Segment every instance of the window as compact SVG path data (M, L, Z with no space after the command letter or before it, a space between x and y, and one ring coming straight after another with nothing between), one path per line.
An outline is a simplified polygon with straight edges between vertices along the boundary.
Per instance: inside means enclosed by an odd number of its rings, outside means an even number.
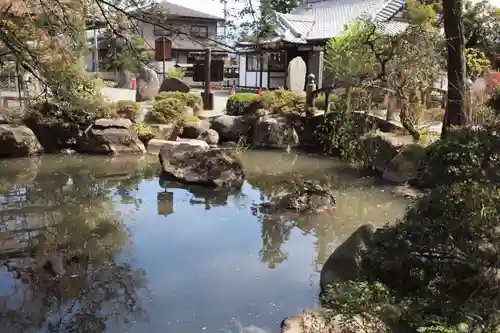
M172 33L171 28L170 30L164 29L155 25L154 28L154 32L153 30L154 36L172 36ZM168 25L167 27L170 28Z
M191 35L199 37L208 37L208 27L206 26L196 25L192 25L191 28Z
M264 54L264 58L263 71L265 72L269 71L276 72L284 72L286 65L286 54L283 52L274 52L272 53ZM260 54L248 54L246 59L246 63L247 71L260 71L260 61L261 57Z
M248 54L246 58L246 63L247 71L260 71L260 55L258 54Z
M285 62L285 53L281 52L277 52L279 53L271 53L268 55L268 59L269 71L276 72L284 72L285 70L286 63Z

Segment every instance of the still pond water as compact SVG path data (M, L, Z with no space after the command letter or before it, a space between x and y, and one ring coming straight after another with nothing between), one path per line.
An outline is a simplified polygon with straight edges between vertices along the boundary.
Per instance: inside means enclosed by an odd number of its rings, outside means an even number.
M278 332L280 321L286 316L317 305L319 273L322 265L336 246L361 224L369 222L380 225L401 216L407 204L405 200L393 197L389 188L334 161L313 156L270 152L246 152L242 157L249 178L239 192L228 195L159 180L157 158L114 158L46 156L42 158L0 161L0 325L2 332L113 332L239 332L242 326L256 326L268 332ZM314 179L330 184L337 195L337 208L331 213L315 216L261 216L253 207L268 195L301 178Z

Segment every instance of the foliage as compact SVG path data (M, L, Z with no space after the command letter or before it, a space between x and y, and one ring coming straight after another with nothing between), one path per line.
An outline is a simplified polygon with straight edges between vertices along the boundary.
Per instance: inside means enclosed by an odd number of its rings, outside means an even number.
M498 85L487 102L487 105L493 109L498 113L500 113L500 85Z
M282 13L289 13L299 5L299 0L265 0L261 1L255 0L235 0L232 7L226 9L226 25L232 38L245 39L253 41L258 41L266 37L271 34L276 24L276 17L275 12ZM220 0L221 3L227 4L228 0Z
M466 41L466 47L476 49L485 54L490 59L495 59L500 53L500 45L498 42L498 31L500 31L500 10L492 5L489 1L484 0L475 2L467 1L465 4L463 19L464 25L464 33Z
M256 102L260 103L260 109L264 109L268 110L272 114L285 115L296 114L300 114L304 112L305 106L305 97L298 93L286 90L281 88L276 90L270 90L263 92Z
M137 35L125 36L129 33L130 29L121 28L125 31L112 31L108 29L103 34L104 40L108 41L109 48L102 59L101 63L104 67L106 71L119 71L128 70L137 73L142 65L146 65L150 63L154 56L154 52L151 51L145 39Z
M140 105L140 104L134 101L123 100L121 101L117 101L116 104L117 111L116 112L118 116L129 119L134 122L139 115L141 110Z
M322 300L322 306L332 310L330 316L342 315L347 324L357 316L372 324L383 323L396 331L409 332L425 332L456 333L466 331L494 332L500 322L498 318L500 289L498 281L500 209L500 189L496 186L467 181L434 188L410 207L402 220L376 230L372 243L361 255L362 278L358 281L341 282L330 286ZM374 329L366 331L382 332Z
M468 48L466 51L467 70L468 76L472 81L484 74L486 69L490 67L490 62L483 52L477 49L472 48Z
M150 126L140 123L142 124L135 124L134 129L139 138L143 143L147 143L148 142L155 137L155 132Z
M174 123L178 125L182 125L184 123L186 115L186 103L182 100L174 98L167 98L156 101L151 110L146 114L146 118L145 120L149 123L154 123L167 124Z
M470 327L482 324L485 330L498 325L498 299L500 292L498 281L498 265L500 261L498 228L500 221L500 189L495 186L466 181L437 187L409 208L402 221L377 230L374 236L374 243L364 258L372 269L369 273L369 279L378 279L388 287L397 296L411 298L412 320L423 326L428 318L436 317L442 318L441 322L451 324L468 323Z
M315 133L321 143L326 154L331 155L338 156L352 163L360 164L371 166L367 159L366 152L359 137L368 130L364 126L366 122L360 122L358 118L364 116L349 112L342 111L328 114L322 124L318 126Z
M181 67L173 67L168 70L167 75L168 78L174 78L183 79L185 76L185 72L186 72L185 68Z
M253 93L237 93L234 95L229 97L227 101L226 108L226 113L229 115L243 115L245 112L245 108L249 106L251 102L255 101L259 96Z
M500 180L500 139L498 136L498 125L488 125L483 128L473 128L469 127L457 129L450 131L447 137L434 143L428 147L425 159L423 161L419 173L419 183L424 186L434 186L440 184L449 184L460 181L471 180L494 183Z
M325 58L326 67L332 77L348 86L359 85L370 87L382 87L388 89L397 99L401 108L401 120L403 125L417 141L418 139L418 132L413 121L409 115L409 105L416 91L427 89L443 71L443 65L442 48L443 42L438 29L429 21L430 15L419 15L420 19L412 21L405 30L398 33L387 32L384 25L367 18L352 23L341 36L331 39L328 43ZM424 13L430 9L425 8Z
M188 123L197 123L201 122L201 119L199 117L192 115L187 115L185 118L185 122Z
M175 92L160 92L159 94L155 96L155 100L158 101L165 99L172 98L178 99L182 101L188 106L194 109L199 108L202 103L202 99L200 95L198 94L191 93Z

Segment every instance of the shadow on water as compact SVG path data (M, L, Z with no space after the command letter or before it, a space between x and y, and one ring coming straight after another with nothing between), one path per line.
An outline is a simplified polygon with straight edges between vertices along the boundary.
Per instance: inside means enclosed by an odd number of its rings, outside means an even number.
M363 172L324 158L272 152L249 152L242 155L248 181L237 191L222 191L204 187L188 185L161 178L157 158L49 157L0 161L0 324L6 332L151 332L170 331L195 332L209 321L209 331L254 332L277 331L278 324L288 312L295 312L310 305L308 300L317 294L317 280L309 284L299 281L310 280L309 275L317 274L333 249L362 223L381 224L392 220L404 210L405 202L393 199L383 186ZM305 179L313 179L330 186L338 199L337 208L331 212L313 215L299 214L265 214L254 208L278 193L292 189ZM265 310L270 303L282 300L282 312ZM232 266L233 260L246 269L244 276ZM243 326L236 317L247 323L274 329L264 330L252 325ZM176 224L157 224L160 219L167 219ZM268 314L248 318L250 312ZM314 258L307 259L303 253L314 253ZM179 291L165 295L165 288ZM134 223L129 211L141 222ZM228 325L219 324L224 319Z

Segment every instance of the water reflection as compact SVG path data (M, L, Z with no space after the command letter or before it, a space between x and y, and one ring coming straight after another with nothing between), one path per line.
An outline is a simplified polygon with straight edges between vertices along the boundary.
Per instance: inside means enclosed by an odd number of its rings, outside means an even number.
M324 159L286 154L248 152L242 157L249 180L237 192L224 192L197 186L190 186L159 178L157 158L47 157L0 161L0 323L6 332L153 332L176 331L188 332L233 330L235 317L250 327L267 326L272 332L285 315L312 305L317 294L317 274L335 246L361 224L372 221L377 224L392 220L404 210L405 202L394 199L371 179ZM339 199L337 208L332 212L314 215L296 214L266 214L255 208L270 197L298 185L305 179L314 179L330 185Z
M84 169L78 166L80 161L64 159L69 163L59 170L52 169L49 178L39 158L1 164L2 183L0 205L1 228L0 237L0 263L4 269L1 275L0 325L8 332L102 332L106 330L106 322L111 318L121 318L123 323L137 320L145 316L138 290L147 290L146 272L135 268L126 260L119 260L130 243L130 234L112 199L112 192L116 191L123 201L136 203L137 199L130 193L144 175L136 175L120 178L125 175L119 171L103 176L102 164L86 165ZM109 159L101 162L120 168Z

